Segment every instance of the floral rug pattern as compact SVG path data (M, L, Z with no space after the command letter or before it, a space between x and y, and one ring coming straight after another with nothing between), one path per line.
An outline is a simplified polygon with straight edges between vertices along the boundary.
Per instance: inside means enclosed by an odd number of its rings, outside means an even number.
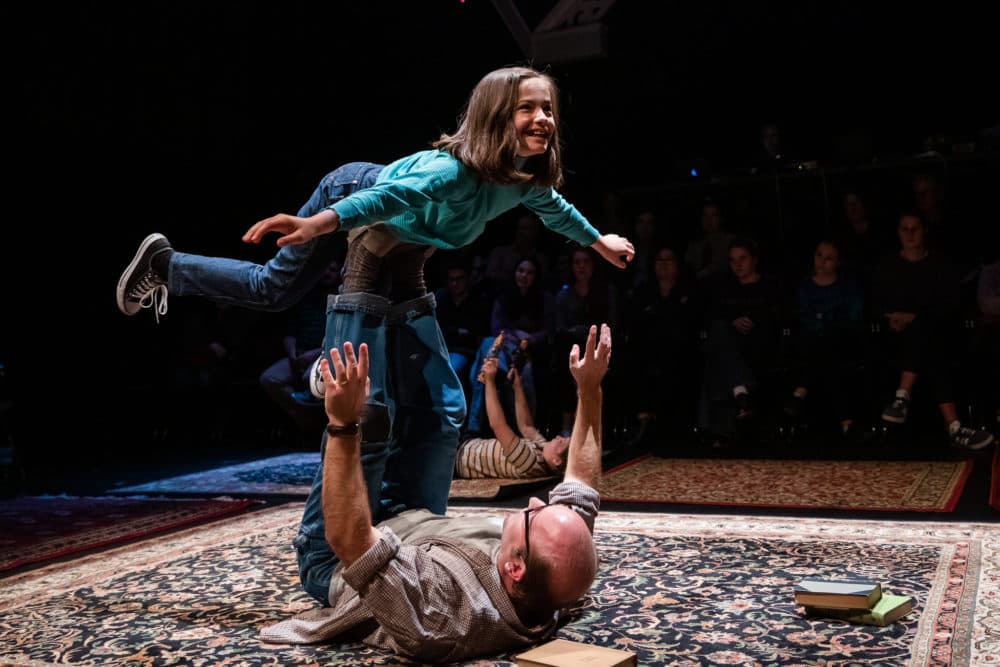
M0 573L5 571L143 537L241 512L259 501L222 498L202 499L127 498L61 496L24 496L0 501Z
M689 459L642 456L605 472L601 484L602 500L609 501L728 505L769 507L938 512L951 512L956 505L971 471L972 461L836 461L759 459Z
M1000 579L1000 525L862 521L624 513L605 513L599 517L596 534L603 565L590 595L572 609L555 636L634 651L641 665L758 664L781 665L826 664L932 665L997 664L1000 659L1000 600L995 583ZM300 589L291 542L303 506L291 503L15 576L5 579L0 591L0 663L18 665L65 662L110 665L207 664L354 665L409 665L417 663L358 644L302 646L264 644L255 638L259 628L315 605ZM840 621L806 618L793 602L792 589L797 579L813 577L867 576L881 581L886 591L915 597L914 611L888 627L853 626ZM513 653L466 662L473 666L513 665ZM453 513L468 515L494 514L504 510L464 508Z
M213 469L201 472L178 476L143 484L113 489L114 493L168 493L191 494L218 494L223 493L261 495L308 495L314 477L321 458L318 452L297 452Z

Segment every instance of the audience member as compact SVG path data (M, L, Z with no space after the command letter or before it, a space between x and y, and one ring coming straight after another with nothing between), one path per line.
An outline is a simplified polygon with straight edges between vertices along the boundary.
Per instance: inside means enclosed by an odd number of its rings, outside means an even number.
M695 397L700 366L699 333L702 322L702 304L693 280L684 270L674 248L668 245L662 245L654 252L653 278L645 283L626 304L623 322L627 343L624 350L626 356L625 371L621 385L624 394L618 404L638 421L633 444L656 451L660 443L677 441L694 425L692 416L696 411Z
M711 200L706 200L701 207L700 216L701 234L687 245L684 255L684 263L699 283L717 278L724 275L728 268L730 244L736 236L724 230L722 211L720 204Z
M780 125L775 122L765 122L760 127L759 144L751 166L751 173L768 174L783 170L791 161L786 149L786 141Z
M474 382L493 343L496 335L503 334L499 368L505 375L513 363L518 366L532 412L539 415L534 370L537 364L545 368L554 332L554 296L540 287L537 264L533 258L523 258L518 264L512 281L501 290L493 304L491 316L491 334L481 341L471 372L473 384L467 423L467 433L482 434L484 409L482 384Z
M483 291L473 292L470 283L470 272L464 260L457 258L447 265L445 286L436 290L437 318L448 349L451 366L462 381L468 395L471 389L467 379L470 366L476 354L480 341L489 333L491 304Z
M569 438L561 435L548 440L537 430L516 368L511 368L506 375L513 390L516 425L517 431L511 428L499 397L496 382L498 358L486 358L478 379L484 386L486 411L493 438L471 438L463 441L458 450L455 467L455 477L460 478L531 478L546 477L564 472Z
M632 241L635 248L635 257L625 270L617 275L618 283L622 288L623 296L628 296L647 282L652 275L653 254L656 250L659 233L657 215L652 209L645 207L640 209L634 220Z
M779 337L780 290L776 280L758 272L758 251L756 242L742 237L731 242L729 252L730 274L720 281L712 293L707 304L707 338L704 351L705 362L703 370L702 395L699 411L699 426L711 433L719 434L721 422L712 417L713 407L724 403L735 404L734 419L744 421L755 415L755 394L761 387L761 374L776 362Z
M556 294L554 304L555 321L554 338L555 359L559 358L563 351L571 348L573 344L582 345L585 341L590 322L606 322L615 331L619 327L619 297L617 288L609 282L604 272L596 265L592 251L584 247L577 247L571 254L573 280ZM558 404L562 417L562 433L568 433L571 425L575 400L571 379L557 367L555 375L557 379L555 389L560 398ZM636 258L639 254L641 246L636 245Z
M816 245L813 261L814 266L812 275L802 280L796 289L795 304L798 325L794 341L795 367L794 388L784 407L785 413L794 418L801 418L805 412L806 400L814 387L822 387L845 436L853 430L857 409L856 400L858 387L851 385L852 372L851 361L860 359L861 337L864 331L862 318L864 297L861 289L852 278L841 275L839 247L833 241L823 240Z
M992 414L995 430L1000 428L1000 384L997 379L1000 378L1000 248L994 248L988 257L990 261L982 267L977 284L977 303L978 315L975 326L975 335L971 352L978 395L982 403L987 419Z
M525 509L510 512L500 523L493 518L444 516L422 506L399 506L375 526L369 507L379 507L379 484L370 478L369 459L364 456L358 426L370 387L368 347L363 343L356 354L350 342L344 344L343 355L334 347L321 364L329 424L320 464L303 514L301 538L296 540L302 583L323 606L261 630L263 641L282 643L315 643L350 634L353 639L421 661L450 662L507 651L541 641L556 629L560 610L581 598L591 588L599 566L592 534L599 504L598 486L601 473L601 382L607 370L611 348L610 328L602 325L599 344L595 325L582 352L575 347L568 356L580 398L563 481L550 492L548 504L533 497Z
M833 238L839 249L839 262L838 273L853 279L866 294L870 292L872 276L879 263L893 245L891 236L876 221L867 195L860 190L852 188L844 191L840 199L840 215L835 223Z
M992 434L962 424L957 414L951 366L957 355L956 344L959 298L959 281L953 264L926 245L927 224L918 213L906 211L900 216L898 226L900 251L887 256L875 274L873 297L876 311L883 319L884 345L891 359L890 367L899 370L898 388L892 401L883 409L882 420L899 425L907 421L912 393L918 380L938 407L946 425L951 444L960 448L981 449L993 441Z
M515 271L523 258L530 258L535 264L540 274L546 274L549 268L549 260L541 246L542 225L536 214L522 210L516 218L513 241L508 244L496 246L487 255L486 277L493 283L495 293L505 289L514 278Z
M978 270L981 264L983 250L979 242L985 237L975 225L968 224L953 200L947 194L945 184L939 176L926 172L921 172L913 176L911 183L915 211L925 222L927 229L926 246L952 263L957 271L961 291L966 294L974 294Z

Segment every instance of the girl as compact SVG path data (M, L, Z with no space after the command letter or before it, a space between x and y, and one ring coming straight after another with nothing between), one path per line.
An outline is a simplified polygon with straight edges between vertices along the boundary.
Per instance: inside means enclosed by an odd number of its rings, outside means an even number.
M147 236L117 284L118 307L128 316L151 307L158 317L167 311L167 295L198 295L215 301L264 310L284 310L303 296L331 262L335 246L331 232L348 231L348 248L340 294L330 296L323 349L341 348L345 342L369 345L371 389L362 420L361 454L373 520L379 521L411 507L445 513L460 429L465 416L465 399L436 320L434 296L425 292L423 263L434 248L454 249L469 244L482 234L488 221L521 204L538 215L547 227L595 251L620 269L635 255L633 245L622 236L601 234L555 190L562 184L556 83L547 75L527 67L508 67L488 73L473 89L454 134L444 134L429 148L387 164L349 163L326 175L298 215L279 214L255 223L243 236L244 242L259 243L266 234L278 231L278 253L265 264L176 252L161 234ZM323 534L320 467L307 502L297 544L301 578L308 591L323 601L335 561Z

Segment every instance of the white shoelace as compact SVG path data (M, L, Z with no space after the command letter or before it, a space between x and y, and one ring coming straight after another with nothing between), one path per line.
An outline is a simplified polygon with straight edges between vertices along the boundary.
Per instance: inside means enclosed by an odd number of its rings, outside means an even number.
M146 292L139 302L141 308L147 308L153 307L155 318L158 325L159 317L167 313L168 305L168 291L166 285L156 279L150 280L152 274L147 274L139 284L139 290Z

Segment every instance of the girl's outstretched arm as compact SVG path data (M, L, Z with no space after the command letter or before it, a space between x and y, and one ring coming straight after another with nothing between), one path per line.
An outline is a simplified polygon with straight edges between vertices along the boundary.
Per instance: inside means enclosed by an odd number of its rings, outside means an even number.
M603 234L590 246L605 259L612 264L619 268L625 268L627 262L631 262L635 254L634 245L625 238L616 234Z

